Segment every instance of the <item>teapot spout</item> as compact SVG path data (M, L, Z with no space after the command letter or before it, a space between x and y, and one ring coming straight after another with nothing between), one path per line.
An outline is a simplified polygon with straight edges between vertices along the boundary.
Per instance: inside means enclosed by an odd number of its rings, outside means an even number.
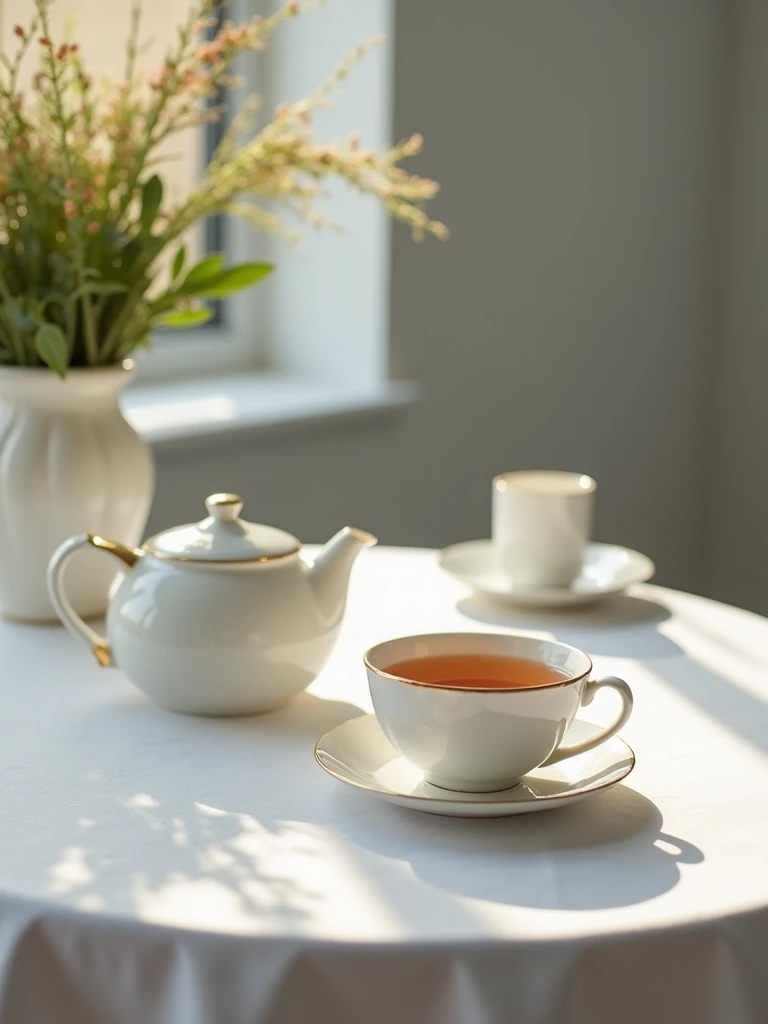
M345 527L328 541L309 569L309 580L324 618L330 623L336 623L340 621L344 611L351 568L358 554L363 550L377 543L377 538L367 532L351 527Z

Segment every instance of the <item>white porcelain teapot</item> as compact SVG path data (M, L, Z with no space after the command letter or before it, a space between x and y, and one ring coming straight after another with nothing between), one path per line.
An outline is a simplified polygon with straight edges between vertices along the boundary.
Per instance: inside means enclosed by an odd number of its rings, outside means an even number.
M359 551L377 542L369 533L346 527L331 539L313 562L302 558L298 539L270 526L251 524L239 518L243 503L236 494L220 493L207 498L208 519L159 533L137 550L91 534L76 535L61 545L51 559L48 576L49 590L58 615L73 634L85 640L102 666L116 665L156 704L175 711L197 714L224 715L259 713L282 707L312 682L330 654L343 618L350 570ZM63 569L76 550L89 546L108 553L122 562L126 573L113 592L107 614L107 638L101 637L75 613L67 597Z

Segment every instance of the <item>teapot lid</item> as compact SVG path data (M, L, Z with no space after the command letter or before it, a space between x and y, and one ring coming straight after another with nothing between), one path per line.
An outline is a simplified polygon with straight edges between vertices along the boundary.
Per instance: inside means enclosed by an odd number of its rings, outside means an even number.
M265 562L295 554L300 550L300 542L291 534L270 526L250 523L239 518L244 502L239 496L229 493L218 493L207 497L206 504L209 516L201 522L174 527L149 539L143 546L149 554L168 559L214 563L243 562Z

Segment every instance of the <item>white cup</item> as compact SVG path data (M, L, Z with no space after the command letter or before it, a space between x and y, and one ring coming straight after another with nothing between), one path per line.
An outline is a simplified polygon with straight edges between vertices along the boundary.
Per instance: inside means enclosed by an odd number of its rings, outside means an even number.
M568 587L582 570L586 547L591 537L594 498L596 483L591 477L576 473L545 471L523 471L503 474L494 478L492 492L492 540L497 564L513 586L520 589L544 587Z
M586 654L566 644L527 636L472 633L450 633L415 636L392 640L370 649L364 657L375 714L387 739L400 754L423 771L427 782L445 789L469 792L490 792L511 788L534 768L585 752L614 735L627 721L634 705L628 683L614 677L589 681L593 665ZM455 654L476 654L531 659L559 669L566 677L531 687L487 690L427 684L391 674L387 669L405 660ZM613 688L621 697L622 707L614 722L584 742L562 745L563 736L582 705L590 704L596 691L603 687Z

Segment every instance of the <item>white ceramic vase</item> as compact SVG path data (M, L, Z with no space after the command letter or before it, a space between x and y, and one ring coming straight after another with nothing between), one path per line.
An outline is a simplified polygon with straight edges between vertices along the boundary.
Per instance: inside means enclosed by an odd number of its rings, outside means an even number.
M57 617L47 591L46 572L49 559L60 543L76 532L120 537L133 546L140 542L151 503L154 486L154 467L150 449L125 420L119 407L119 394L134 374L131 362L117 367L71 369L63 382L49 369L0 367L0 612L6 618L29 621L55 621ZM71 602L82 617L89 618L104 614L115 573L114 566L95 551L85 551L67 588Z

